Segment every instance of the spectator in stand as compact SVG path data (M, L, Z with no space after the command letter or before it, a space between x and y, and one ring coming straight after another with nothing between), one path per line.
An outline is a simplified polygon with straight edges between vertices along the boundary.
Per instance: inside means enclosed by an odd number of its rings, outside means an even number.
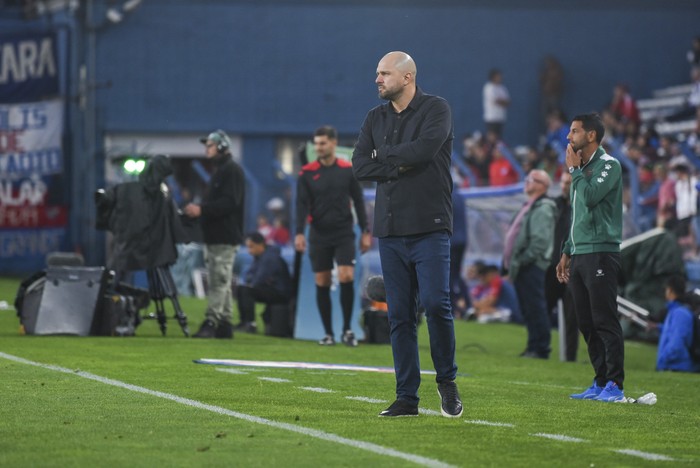
M690 348L693 340L695 321L693 313L684 302L686 294L686 279L682 276L678 275L670 278L666 283L665 294L667 302L667 314L662 325L656 325L660 330L660 336L658 345L656 371L700 372L700 364L693 361L690 352Z
M654 130L649 129L645 132L639 134L634 143L639 147L642 154L642 158L645 162L644 164L650 167L659 160L655 146L658 146L658 140Z
M627 122L631 122L638 126L640 122L639 112L635 101L630 94L627 85L619 83L614 87L612 100L609 106L610 111L615 115L615 117L625 123Z
M651 162L646 156L643 151L641 147L634 143L629 146L625 152L628 159L635 164L635 166L639 168L645 166Z
M524 190L528 199L515 216L506 233L503 254L503 270L512 280L516 290L521 311L527 327L527 346L521 357L547 359L551 350L551 326L545 296L545 273L552 256L556 208L554 201L547 197L547 192L551 184L551 180L546 172L539 170L533 170L526 177Z
M561 98L563 93L563 85L564 71L559 61L553 55L548 55L544 58L539 77L541 96L540 110L546 121L551 113L559 111ZM565 142L562 148L566 147L567 142Z
M484 144L478 140L473 140L467 145L466 154L466 161L473 174L477 180L477 186L484 186L489 185L489 168L491 161L491 157Z
M676 225L676 234L681 242L691 234L690 227L697 211L698 190L694 187L698 182L694 175L690 171L690 167L682 161L673 165L671 169L676 175L676 181L674 188L676 195L676 218L678 221Z
M474 273L478 282L471 290L472 306L467 311L465 318L469 320L474 319L479 323L500 322L513 322L522 323L522 318L519 307L517 296L512 285L500 276L497 266L484 264L480 262L475 265Z
M524 172L527 173L534 169L536 169L540 167L542 163L542 159L540 154L535 147L528 147L524 152L521 163L521 167Z
M668 162L670 160L672 152L673 142L672 138L668 135L664 135L659 138L658 147L656 151L658 159Z
M502 149L502 143L495 145L492 151L492 159L489 168L489 182L491 186L502 186L517 183L519 179L519 175L508 159L504 156Z
M579 338L578 326L575 313L573 298L567 284L558 282L556 271L556 267L561 256L564 243L568 237L571 221L571 208L570 191L572 176L567 171L561 174L560 181L561 195L554 199L557 207L554 229L552 258L546 272L545 285L545 295L547 302L547 309L550 314L557 306L558 301L562 300L562 306L564 322L565 346L565 360L571 362L576 361Z
M272 240L275 245L282 246L289 244L291 237L288 223L284 217L280 216L276 216L273 221L273 225Z
M687 138L686 143L691 150L696 156L700 156L700 107L698 107L696 115L696 124L694 130L688 134Z
M549 175L551 180L559 180L563 172L563 164L560 164L559 155L555 149L549 146L545 146L542 155L540 163L536 168L543 170Z
M565 156L565 150L568 143L567 137L569 131L566 117L561 110L556 109L547 114L546 123L547 128L545 144L553 148L556 152L560 163L563 163Z
M502 135L504 126L507 119L507 109L510 104L510 97L507 89L503 84L502 72L497 69L492 69L489 73L489 78L483 88L482 96L483 98L483 117L485 124L485 128L487 132L493 132L500 138Z
M691 49L687 52L686 56L689 63L692 67L696 67L700 66L700 36L696 36L692 41Z
M647 231L651 229L655 226L657 217L657 211L659 196L659 192L661 184L654 176L653 171L646 167L639 167L639 180L640 184L638 202L640 208L638 216L637 224L641 232Z
M273 244L273 228L270 224L266 215L264 214L259 214L257 217L257 230L265 239L268 244Z
M624 130L623 126L613 112L609 109L604 109L600 114L603 122L606 133L606 138L619 139L624 135Z
M676 211L675 180L670 178L667 164L663 162L654 165L654 176L659 184L659 188L657 212L657 227L663 227L667 229L674 229L676 222Z

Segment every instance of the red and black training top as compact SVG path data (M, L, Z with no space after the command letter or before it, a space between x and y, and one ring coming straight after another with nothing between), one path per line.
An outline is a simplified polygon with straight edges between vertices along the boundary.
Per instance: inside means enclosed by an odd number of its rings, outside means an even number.
M361 187L353 175L351 162L337 157L333 165L325 166L316 161L303 166L299 174L297 185L296 212L296 234L304 233L305 223L309 222L311 229L310 236L317 240L335 242L342 238L354 236L353 227L354 222L351 207L351 201L355 209L358 224L363 232L367 232L368 228L366 211Z

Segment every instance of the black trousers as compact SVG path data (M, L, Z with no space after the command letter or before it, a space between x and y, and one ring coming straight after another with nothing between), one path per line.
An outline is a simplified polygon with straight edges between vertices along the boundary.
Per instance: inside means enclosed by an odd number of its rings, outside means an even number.
M620 253L593 253L592 254L574 255L571 260L570 277L569 283L579 328L588 347L589 357L595 372L595 380L599 386L603 386L609 381L614 381L622 390L624 378L624 341L621 327L617 314L617 289L620 266Z
M289 298L282 294L274 290L267 288L255 288L241 285L237 287L237 300L241 318L241 323L255 322L255 303L258 302L268 305L273 304L284 304L288 302Z
M557 313L557 302L562 299L564 324L565 344L566 348L565 355L566 360L572 362L576 361L579 339L579 329L575 313L573 298L568 284L559 282L556 275L556 265L550 265L547 270L545 278L545 294L548 313Z

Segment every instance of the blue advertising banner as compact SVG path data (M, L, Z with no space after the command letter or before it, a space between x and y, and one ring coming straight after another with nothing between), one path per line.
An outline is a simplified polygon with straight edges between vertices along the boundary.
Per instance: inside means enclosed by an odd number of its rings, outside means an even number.
M50 97L56 97L59 93L59 80L57 55L56 36L54 32L40 33L0 34L0 103L13 103L38 100ZM0 120L0 129L3 124Z
M51 252L61 250L66 237L68 216L64 182L64 163L61 143L64 124L64 102L58 98L50 101L27 102L0 106L0 273L31 273L44 268L46 255Z

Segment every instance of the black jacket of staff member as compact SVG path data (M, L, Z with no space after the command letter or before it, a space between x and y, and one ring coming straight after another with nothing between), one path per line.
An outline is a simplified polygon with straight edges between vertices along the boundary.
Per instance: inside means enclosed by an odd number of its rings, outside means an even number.
M183 242L180 221L171 198L162 191L162 183L173 171L168 156L158 155L151 159L137 181L119 184L107 190L97 202L98 211L109 211L108 228L114 235L114 248L111 268L120 271L143 270L173 264L177 258L176 242Z
M201 226L204 243L209 245L217 244L240 245L243 241L243 234L242 229L244 220L245 180L242 168L232 160L231 153L221 153L211 158L215 169L201 203Z

